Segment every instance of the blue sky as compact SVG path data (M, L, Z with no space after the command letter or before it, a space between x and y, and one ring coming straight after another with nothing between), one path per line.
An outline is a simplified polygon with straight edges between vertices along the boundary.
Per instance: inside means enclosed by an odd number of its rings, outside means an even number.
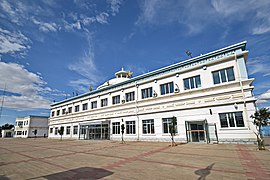
M188 1L172 0L73 0L0 0L0 102L2 102L4 89L6 88L0 124L15 122L15 118L19 116L36 115L49 115L49 107L54 100L59 101L72 96L72 92L78 90L79 94L86 93L91 85L95 88L107 80L114 77L114 73L122 68L132 71L135 76L187 59L186 50L190 50L194 56L206 53L246 40L249 53L247 64L249 76L256 79L254 83L255 88L254 93L258 100L258 105L262 107L270 107L270 0L250 0L237 1L231 0L208 0L200 1L192 0Z

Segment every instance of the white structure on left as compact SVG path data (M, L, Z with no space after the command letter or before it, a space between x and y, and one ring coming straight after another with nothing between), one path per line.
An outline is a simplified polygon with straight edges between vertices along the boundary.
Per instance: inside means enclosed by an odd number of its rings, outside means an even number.
M33 115L25 117L20 117L16 118L16 123L15 128L14 137L18 137L25 138L35 137L35 129L36 131L36 137L47 137L48 135L48 117L42 116L31 116Z

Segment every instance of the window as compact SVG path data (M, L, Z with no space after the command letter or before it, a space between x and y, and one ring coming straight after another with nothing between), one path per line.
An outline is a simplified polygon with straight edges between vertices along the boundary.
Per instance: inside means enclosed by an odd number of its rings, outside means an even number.
M120 122L114 122L113 124L112 122L112 129L113 127L112 131L113 130L112 134L120 134Z
M171 83L161 84L160 87L161 95L172 93L174 92L174 86L173 82L169 82Z
M133 101L135 100L135 92L133 91L134 92L127 93L125 94L126 98L126 102Z
M142 120L143 126L143 134L154 134L155 133L154 128L154 120L152 119L150 120Z
M88 108L88 103L84 103L86 104L83 104L83 110L87 110Z
M23 127L23 121L19 121L18 124L19 127Z
M229 67L231 68L228 68L212 72L214 84L218 84L231 81L234 81L235 79L233 67Z
M188 78L184 79L184 90L192 89L201 87L201 82L199 74L198 76Z
M172 122L172 118L164 118L162 119L163 127L163 133L170 133L170 126ZM177 125L176 127L176 133L177 131Z
M50 133L53 133L53 128L50 128Z
M75 112L79 112L79 105L76 105L75 108Z
M66 135L69 135L70 133L70 126L67 126L66 129Z
M57 110L57 116L61 115L60 114L60 110Z
M78 126L74 126L73 129L73 134L76 135L78 134Z
M229 113L219 113L220 122L221 126L221 128L236 127L244 127L244 122L242 114L242 112L233 112Z
M136 126L135 121L126 121L126 134L136 134Z
M57 135L58 131L58 127L56 127L55 130L55 135Z
M62 114L63 116L66 112L66 109L64 109L66 108L62 109Z
M91 109L97 108L97 101L93 101L92 103L91 101Z
M153 94L152 91L152 87L144 89L141 90L142 95L142 99L148 98L153 96L151 95Z
M101 107L107 106L108 104L108 99L106 97L105 99L101 99Z
M72 113L72 107L69 107L68 109L68 113Z
M116 95L118 96L113 96L112 99L112 104L119 104L120 102L120 95Z
M22 135L22 131L17 131L17 135Z
M52 117L54 117L55 113L56 112L52 111L51 116Z

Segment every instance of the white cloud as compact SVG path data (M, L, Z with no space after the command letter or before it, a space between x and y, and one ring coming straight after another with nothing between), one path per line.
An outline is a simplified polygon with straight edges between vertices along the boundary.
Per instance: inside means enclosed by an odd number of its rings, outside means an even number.
M14 63L10 63L0 62L0 90L4 91L6 85L6 94L4 103L4 107L11 108L19 110L31 109L42 108L49 108L51 101L48 97L43 94L51 95L55 94L64 96L60 91L52 89L46 86L47 82L43 81L41 76L37 74L28 71L24 66Z
M264 93L258 96L258 101L257 99L256 103L261 105L266 103L270 102L270 89L268 90Z
M16 52L23 54L31 47L28 45L30 41L27 37L20 32L11 32L7 30L0 28L0 53L9 53L13 54Z
M32 22L37 25L39 25L39 30L45 32L56 32L58 28L59 27L55 24L57 23L52 22L48 23L49 22L43 22L39 21L34 18L32 18Z
M259 56L261 57L256 57L248 60L247 62L247 66L248 70L251 75L259 73L263 75L264 76L270 76L270 60L269 62L270 56Z
M96 21L101 24L107 24L108 22L108 20L109 14L105 12L103 12L99 14L96 16Z
M118 12L119 14L119 11L122 1L120 0L107 0L108 4L109 3L111 11L111 13L114 17Z

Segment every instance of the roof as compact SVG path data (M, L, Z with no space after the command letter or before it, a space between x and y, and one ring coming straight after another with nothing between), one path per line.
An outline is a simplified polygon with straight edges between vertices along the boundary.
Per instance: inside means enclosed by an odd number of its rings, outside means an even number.
M67 99L64 100L59 102L56 102L51 105L52 107L63 103L71 101L77 99L87 96L96 94L122 85L128 84L132 82L135 82L141 79L147 78L165 72L175 69L179 67L194 63L195 62L212 57L223 53L230 52L230 51L240 49L244 51L246 48L247 41L245 41L220 49L214 51L198 56L182 61L178 63L167 66L163 68L158 69L144 74L140 75L120 83L114 84L110 86L104 87L105 88L95 90L84 94Z

